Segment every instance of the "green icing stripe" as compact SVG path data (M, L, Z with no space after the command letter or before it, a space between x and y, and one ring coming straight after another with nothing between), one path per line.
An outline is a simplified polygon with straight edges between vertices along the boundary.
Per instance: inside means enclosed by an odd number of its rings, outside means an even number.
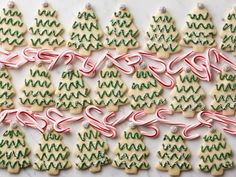
M37 35L38 33L38 35L43 36L43 35L56 37L60 36L64 31L65 30L61 29L58 31L50 31L46 29L42 29L36 28L38 29L33 29L31 26L29 30L30 30L30 31L33 35Z
M87 144L83 144L81 145L77 144L77 147L78 151L82 153L84 150L89 151L94 150L92 149L104 148L105 146L105 142L100 141L96 141L96 142L91 141Z
M11 28L6 28L8 29L4 28L0 28L0 32L3 36L10 35L11 37L15 37L22 38L24 35L25 34L19 31L12 30Z
M143 136L139 133L126 132L125 130L124 135L125 139L143 139Z
M160 22L165 22L170 23L171 22L173 18L170 16L165 16L167 15L163 16L157 16L159 17L152 16L152 19L155 20L153 21L157 23Z
M87 13L89 12L79 12L77 16L79 19L83 19L84 17L85 20L89 20L90 18L95 19L96 19L96 17L95 13L91 12Z
M0 18L0 24L5 24L9 25L22 27L23 26L23 22L19 20L15 20L12 18L7 18L9 19L5 18Z
M126 143L122 144L124 143L118 143L118 146L120 150L125 150L132 151L130 150L141 151L146 151L146 149L147 149L145 145L139 144L130 144L130 145Z
M74 29L78 28L82 30L88 29L86 30L91 31L94 29L99 30L99 25L96 23L87 23L81 24L83 23L74 22L72 26L73 30Z
M209 17L209 13L204 14L206 15L202 14L188 14L188 15L191 19L198 20L207 20Z
M119 11L117 12L115 12L114 15L116 17L123 18L121 19L126 18L131 18L131 14L129 12L125 12Z
M20 12L16 10L14 10L3 8L3 12L5 16L12 16L10 17L16 16L21 17L22 16L21 12Z
M89 130L89 132L82 133L84 134L78 133L78 135L79 139L83 141L86 141L93 138L93 139L97 139L99 135L100 134L96 131Z
M54 17L56 15L56 11L54 10L49 10L51 11L47 10L44 10L46 9L40 10L39 8L38 13L39 16L44 16L42 15L47 16Z
M46 81L42 81L38 80L34 81L31 79L27 80L25 80L25 86L29 86L36 87L37 86L49 88L52 84L52 83Z

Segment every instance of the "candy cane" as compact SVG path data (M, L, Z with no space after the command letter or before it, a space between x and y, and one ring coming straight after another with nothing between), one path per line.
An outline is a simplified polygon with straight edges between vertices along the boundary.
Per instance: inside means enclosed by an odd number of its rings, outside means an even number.
M16 118L17 122L19 122L22 126L26 126L34 128L38 130L42 133L44 132L48 125L48 121L45 118L45 117L38 114L32 113L31 111L23 110L19 110L21 109L17 110L16 114Z
M218 113L209 111L200 111L197 116L198 122L194 124L187 126L184 131L185 136L190 139L198 138L201 135L199 134L194 135L190 136L188 132L199 127L205 126L209 128L211 128L214 121L218 122L223 125L223 130L227 133L231 134L232 135L236 135L236 130L232 130L228 127L233 126L235 126L236 128L236 121Z
M13 110L5 110L1 111L0 116L0 123L9 123L12 121L9 119L8 118L9 115L17 112L17 110L15 109L11 109Z

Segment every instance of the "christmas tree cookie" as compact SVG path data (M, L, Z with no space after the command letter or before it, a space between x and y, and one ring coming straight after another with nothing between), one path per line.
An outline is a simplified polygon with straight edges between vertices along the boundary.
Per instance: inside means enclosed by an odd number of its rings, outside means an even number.
M107 154L108 152L108 146L106 142L101 138L100 132L97 131L86 123L87 124L83 123L84 128L78 132L78 141L76 151L76 156L78 161L76 164L77 168L82 170L89 169L90 172L95 173L101 171L102 166L109 164L111 160L110 159Z
M146 33L147 43L146 41L146 46L145 50L156 53L157 57L165 59L169 57L171 54L179 52L181 49L179 42L180 36L176 28L175 23L172 16L168 13L164 7L160 9L160 11L154 16L152 16L152 19L148 30Z
M69 158L70 153L68 147L63 144L62 143L62 136L54 131L52 130L48 130L42 134L42 138L41 142L35 152L37 159L33 164L33 168L40 171L45 171L50 175L57 175L61 172L59 171L70 168L72 166L68 158Z
M133 18L127 8L126 8L123 4L118 11L114 13L113 17L110 21L108 26L106 26L106 30L105 32L106 34L104 43L104 47L111 49L116 49L117 53L120 54L125 54L130 49L134 49L139 47L138 40L137 42L138 31L137 27L134 25Z
M216 79L216 83L212 90L211 89L210 95L213 99L213 100L210 106L211 109L217 112L222 112L223 115L230 116L234 115L234 114L236 110L236 83L235 85L236 79L236 75L234 71L230 70L231 69L227 67L218 75Z
M201 111L205 109L205 106L202 100L206 97L203 90L198 82L199 80L192 72L189 68L184 71L182 71L176 80L176 84L170 94L172 98L172 101L170 106L173 111L178 112L182 112L183 116L188 118L192 118L195 114L197 112Z
M21 89L23 93L23 96L19 98L20 103L26 107L30 107L32 111L38 112L43 111L44 107L54 106L54 101L52 97L53 93L54 93L54 89L50 80L50 76L49 73L45 67L41 64L37 64L32 68L30 69L30 73L29 77L25 79L24 84L24 85Z
M84 81L82 75L78 72L80 71L76 70L70 66L70 67L66 68L68 69L62 73L58 88L55 92L55 95L57 95L56 107L61 110L68 110L72 113L75 114L79 114L82 110L86 106L91 104L92 102L89 96L89 89L87 85Z
M78 13L74 23L73 22L72 28L70 32L70 39L67 44L68 47L78 51L79 54L83 56L90 56L92 51L94 51L99 50L103 48L103 46L100 40L103 34L103 33L99 26L97 18L90 4L87 4L84 10Z
M2 168L6 169L10 173L19 173L21 169L27 168L27 167L31 166L31 162L29 159L30 150L24 139L24 135L20 129L16 124L12 124L3 134L0 141L0 168Z
M43 7L37 11L37 14L34 20L35 20L33 25L29 28L29 32L31 33L31 39L30 37L29 45L33 47L38 47L46 49L53 49L57 47L64 46L65 42L62 36L64 31L64 30L57 18L57 12L53 9L51 7L48 3L43 3Z
M124 105L128 103L128 98L126 95L128 88L120 78L120 74L117 69L113 66L111 62L107 62L105 67L100 71L99 75L100 79L98 81L96 91L97 97L94 101L94 102L97 106L106 107L107 111L111 112L116 111L118 111L119 106Z
M236 56L236 42L235 44L236 38L236 7L232 8L224 19L224 23L223 28L220 34L220 35L222 39L221 43L220 48L225 51L230 52L235 56Z
M27 29L22 20L22 14L17 8L14 2L12 1L10 1L7 8L3 8L1 13L0 14L0 41L1 45L4 50L12 50L17 46L22 46L26 44L24 38L25 32L26 34Z
M5 67L1 67L3 68L0 68L0 110L2 110L13 109L14 107L13 98L15 94L15 92L13 88L13 86L11 82L11 77L8 71Z
M157 169L161 171L168 171L169 176L179 176L182 170L183 171L187 171L192 169L191 165L189 161L189 159L191 156L190 152L187 146L185 145L184 140L182 136L179 132L177 127L173 127L170 133L164 135L163 141L160 150L158 150L157 155L159 161L156 166Z
M149 152L146 146L143 141L143 134L142 136L136 126L130 125L121 135L120 139L115 147L113 151L116 156L112 162L112 166L122 169L128 174L135 174L140 170L145 170L149 169L149 164L146 160L146 159L149 154Z
M215 37L217 33L216 29L212 21L212 18L205 6L203 4L199 3L197 7L192 10L187 16L186 25L183 30L183 37L181 41L180 42L181 45L187 47L191 47L194 52L202 52L207 48L215 47L216 46L216 42Z
M232 151L231 149L224 139L223 134L215 129L213 129L207 133L203 138L203 143L201 146L200 152L199 154L200 160L198 164L199 171L200 170L204 172L210 172L212 176L219 176L223 175L224 171L233 167L232 155Z
M130 105L132 109L137 110L142 110L146 113L154 113L158 107L166 103L166 100L160 95L164 92L162 88L157 82L152 74L148 69L145 63L141 63L139 67L134 74L133 77L132 81L133 81L131 89L129 90L129 94L131 102Z

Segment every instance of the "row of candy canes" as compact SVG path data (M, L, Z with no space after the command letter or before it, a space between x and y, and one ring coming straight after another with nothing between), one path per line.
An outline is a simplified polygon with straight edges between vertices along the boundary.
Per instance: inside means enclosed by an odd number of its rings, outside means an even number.
M217 50L213 48L208 50L206 57L192 52L176 57L167 64L149 53L141 52L130 54L126 54L113 57L111 54L107 53L95 63L89 58L85 58L72 51L57 52L49 50L40 50L24 49L23 54L24 60L20 61L12 60L17 56L2 52L6 58L0 61L4 67L1 71L1 75L0 80L2 84L3 94L1 98L1 110L14 108L11 98L15 95L10 80L10 76L5 67L14 68L18 68L29 62L34 62L38 63L34 68L30 69L30 77L25 79L23 89L23 94L20 98L20 103L25 106L30 108L34 111L42 111L44 107L53 106L55 102L52 97L54 93L58 96L56 103L56 107L61 110L69 110L71 113L78 114L87 106L93 103L101 107L106 107L108 111L118 111L119 106L124 105L130 102L130 105L133 110L143 110L147 113L151 113L155 112L156 108L166 103L166 101L161 95L163 91L163 87L170 89L172 88L171 97L173 98L170 105L173 110L177 112L183 112L185 117L193 117L196 113L206 108L203 102L205 93L198 82L198 79L205 81L213 81L213 71L219 73L217 77L217 82L210 94L214 101L210 105L210 109L220 112L225 115L234 115L235 109L235 93L234 89L235 75L233 71L236 67L234 63L228 58ZM50 80L49 72L43 67L43 63L48 64L48 69L52 70L61 59L68 66L66 71L62 73L61 79L56 92ZM99 72L100 79L97 84L97 97L93 102L89 95L89 88L81 76L93 76L105 61L108 61L106 66ZM119 71L127 75L133 74L132 86L129 90L128 95L126 95L128 88L124 82L119 77ZM223 62L228 66L222 70L219 64ZM77 60L81 62L78 66L70 67ZM148 59L154 60L154 64L146 65ZM175 82L174 74L181 72ZM43 91L40 89L45 86L47 88ZM188 69L184 70L187 66Z
M192 167L189 161L191 154L188 148L184 142L185 139L194 139L199 137L199 134L193 135L189 135L190 131L202 126L211 127L215 121L223 125L223 130L232 135L236 135L236 130L232 130L232 126L236 126L236 122L228 117L212 112L205 112L203 111L198 114L198 123L188 125L178 122L168 120L166 116L172 114L171 110L162 108L157 110L154 118L146 120L143 116L146 114L142 112L132 112L122 117L114 119L116 112L104 114L101 109L94 106L86 107L85 116L75 117L66 117L60 112L54 108L48 109L46 115L39 115L26 110L14 110L1 112L1 123L11 123L11 126L4 132L0 142L0 167L5 168L11 173L18 173L22 169L30 166L31 162L29 158L30 149L26 144L23 133L17 124L34 128L38 130L42 133L42 140L35 152L37 158L32 167L37 170L44 171L51 175L58 175L61 170L70 168L72 165L69 159L69 148L62 143L62 133L69 132L70 128L65 127L65 124L76 122L83 120L83 129L79 130L78 135L78 141L76 145L77 167L84 170L87 169L92 172L97 172L101 170L102 166L110 164L112 162L112 166L123 170L129 174L137 173L140 169L147 170L150 166L146 159L149 154L148 149L142 140L144 136L155 138L159 135L158 127L162 124L171 125L171 131L164 135L162 144L160 148L157 152L158 161L156 168L162 171L168 171L169 175L179 176L181 171L191 170ZM232 150L224 139L223 135L220 131L211 128L210 131L203 136L203 143L200 149L198 168L204 172L209 172L214 176L222 175L224 171L233 167L232 154ZM117 133L116 126L127 120L130 122L129 127L123 131L118 142L113 151L116 156L112 161L108 156L108 144L102 139L101 134L109 138L115 138ZM16 121L9 118L9 114L15 114ZM93 111L98 112L97 116L93 115ZM142 126L146 130L140 130ZM100 121L99 116L102 116Z
M216 47L216 42L215 38L216 34L216 29L212 21L210 14L203 4L199 3L197 7L192 10L187 16L186 24L183 30L183 35L180 42L180 35L176 27L172 16L167 11L165 8L161 8L159 12L155 15L152 18L150 26L145 35L147 39L145 50L154 53L160 58L169 58L170 55L181 50L181 45L185 47L192 47L194 52L201 52L210 47ZM124 54L130 49L138 48L139 44L137 40L138 30L133 21L133 17L126 7L122 5L119 10L114 13L112 18L106 28L106 35L103 43L101 40L103 33L99 26L97 18L90 4L87 4L84 10L79 12L72 26L70 33L70 38L66 45L73 50L77 50L80 55L87 56L91 55L91 52L104 48L112 49L116 49L119 54ZM63 27L57 18L57 12L47 3L43 3L43 7L38 10L34 23L29 29L29 31L32 35L28 43L32 47L48 49L52 49L63 46L66 43L62 36L64 31ZM1 15L0 26L0 41L4 50L11 50L16 46L21 46L25 44L24 35L26 33L27 29L22 20L22 15L16 7L15 3L10 1L7 8L3 8ZM236 11L234 6L226 16L224 25L221 33L222 41L220 48L225 51L232 52L235 56L236 50L234 43L235 36L234 29L236 25L235 21Z

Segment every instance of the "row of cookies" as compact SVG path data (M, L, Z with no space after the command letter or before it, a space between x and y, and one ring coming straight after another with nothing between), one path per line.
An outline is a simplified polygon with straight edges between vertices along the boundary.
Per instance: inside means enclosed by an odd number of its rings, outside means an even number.
M191 47L194 52L201 52L207 48L216 46L216 42L215 38L217 33L216 29L212 21L210 14L203 4L198 4L198 6L188 13L185 26L182 31L182 40L176 27L172 16L163 8L154 16L152 16L151 22L145 35L147 39L145 46L145 50L151 52L156 53L159 58L168 58L172 54L181 50L180 46ZM103 41L102 40L103 33L98 23L97 18L90 4L88 4L83 11L79 12L72 26L70 33L70 38L67 43L68 47L78 51L79 54L83 56L89 56L92 52L103 48L114 49L120 54L127 53L128 49L139 48L139 43L137 37L139 32L133 21L133 18L131 14L125 6L121 6L119 10L114 13L112 18L104 30L106 34ZM57 13L48 3L44 3L42 8L38 10L33 24L29 29L31 36L28 45L33 47L51 49L65 45L65 41L62 36L64 31L63 27L57 18ZM16 7L14 2L10 2L7 9L4 7L0 15L0 41L4 50L11 50L16 46L20 46L25 44L24 35L26 33L27 29L21 18L22 15ZM222 42L220 45L220 49L236 54L235 40L236 18L236 11L234 7L225 18L225 23L221 32Z
M135 125L130 126L124 130L113 150L115 156L112 161L108 154L109 149L108 145L102 138L100 133L91 126L84 122L83 125L84 128L80 129L77 135L78 138L76 142L75 153L77 162L76 167L81 170L88 170L93 173L101 171L102 167L111 163L113 166L119 169L123 169L127 174L135 174L140 170L147 170L150 168L150 164L146 159L149 154L148 148L143 141L143 136ZM30 149L26 143L23 132L21 130L16 124L12 124L3 134L0 141L0 168L7 169L8 172L13 173L19 173L21 169L27 168L32 165L34 169L41 171L45 171L50 175L58 175L61 170L70 169L72 165L69 159L70 153L69 149L62 141L62 135L51 129L46 130L41 136L41 140L35 151L36 160L33 165L29 157ZM215 129L213 129L203 136L203 142L200 148L199 158L200 158L197 168L201 171L211 173L211 175L216 176L222 175L224 171L233 167L232 150L225 140L222 133ZM172 127L171 131L165 134L161 145L157 153L158 162L156 166L157 169L163 171L168 171L169 176L179 176L182 171L187 171L192 169L191 163L190 161L191 153L184 141L183 137L176 127Z
M156 109L166 103L166 99L162 98L163 89L146 66L145 62L141 64L133 75L131 89L127 87L120 77L120 73L111 62L107 62L104 68L99 73L99 78L95 89L96 97L93 101L90 97L90 91L89 86L85 83L83 78L79 71L73 68L71 65L63 72L57 89L55 90L50 79L50 74L46 68L41 64L36 65L32 68L30 70L29 76L25 79L23 87L21 88L22 94L19 99L20 103L34 111L40 112L45 108L56 105L56 108L63 111L69 111L74 114L79 114L83 109L89 105L94 104L100 107L105 107L109 112L118 111L119 106L129 104L132 109L137 111L142 110L146 113L154 113ZM195 113L204 110L206 107L203 101L205 97L205 95L198 78L190 69L186 69L179 74L176 79L176 83L171 92L171 96L172 100L170 106L175 112L182 112L185 117L194 117ZM236 108L236 97L235 86L236 76L235 72L227 67L217 76L215 85L210 94L213 100L209 108L217 112L222 112L223 115L234 115ZM0 97L0 106L1 110L10 109L14 108L13 100L14 92L13 86L11 82L9 72L5 67L0 70L0 84L1 88ZM53 97L54 93L57 97L55 102Z

